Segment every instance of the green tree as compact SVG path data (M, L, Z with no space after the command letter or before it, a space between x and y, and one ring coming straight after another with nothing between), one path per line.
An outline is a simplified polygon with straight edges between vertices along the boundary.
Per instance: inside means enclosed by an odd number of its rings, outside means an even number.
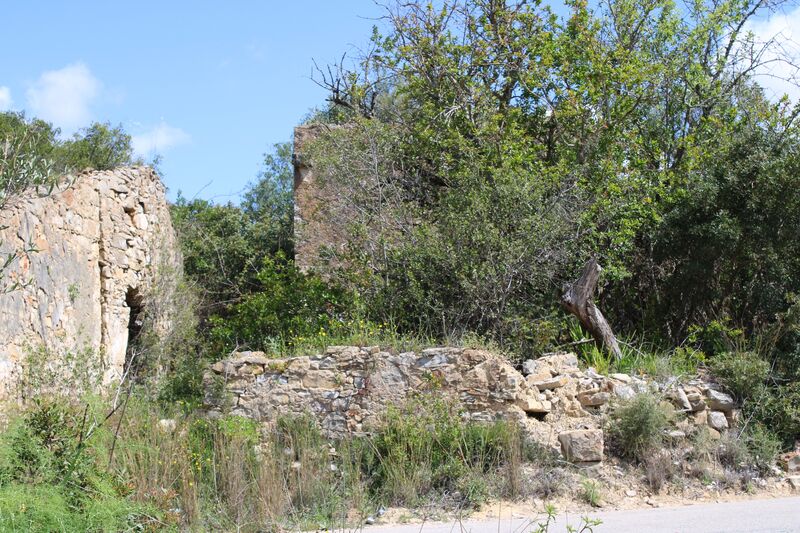
M384 36L375 31L371 50L354 69L332 69L319 82L330 89L330 104L345 111L335 116L349 127L333 129L318 149L317 172L342 183L342 197L358 213L374 214L376 205L383 207L381 221L359 216L352 225L351 264L366 271L364 287L373 287L377 312L398 315L410 326L445 335L458 328L490 333L502 339L527 335L530 320L544 319L553 313L559 288L591 254L606 267L601 302L613 319L631 328L649 313L670 322L662 331L678 339L690 323L673 324L679 311L663 301L670 290L667 272L676 263L662 260L653 236L686 227L692 220L679 214L686 197L708 198L702 189L741 171L727 140L748 120L757 139L773 130L783 143L768 161L789 171L772 191L790 186L795 175L789 164L796 111L767 103L751 77L766 56L764 47L742 28L773 5L759 0L730 0L681 6L667 0L617 0L591 8L581 0L568 2L569 14L561 19L541 3L452 0L436 5L407 1L388 11L389 30ZM737 260L713 274L724 288L733 287L767 271L742 266L741 256L757 251L752 247L731 253ZM777 293L792 288L792 280L762 296L776 302ZM699 246L689 240L677 243L679 255ZM744 135L741 156L748 160L754 149ZM372 197L352 193L366 183L372 187ZM736 319L754 320L752 306ZM780 268L768 267L767 284ZM720 203L709 205L709 215L720 210ZM714 308L725 296L711 296ZM723 194L718 201L738 201Z
M60 150L65 166L79 171L88 168L92 168L96 170L107 170L134 163L133 152L130 135L125 132L121 125L114 127L109 123L95 123L74 134L73 138L63 143Z

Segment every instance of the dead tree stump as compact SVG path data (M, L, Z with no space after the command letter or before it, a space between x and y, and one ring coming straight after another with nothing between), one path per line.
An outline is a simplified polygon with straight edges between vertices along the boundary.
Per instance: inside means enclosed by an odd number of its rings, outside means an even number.
M579 279L567 288L561 299L561 303L565 309L577 317L581 324L593 337L597 345L601 350L605 350L617 359L621 358L622 354L615 336L608 322L593 301L593 297L602 268L593 257L587 262Z

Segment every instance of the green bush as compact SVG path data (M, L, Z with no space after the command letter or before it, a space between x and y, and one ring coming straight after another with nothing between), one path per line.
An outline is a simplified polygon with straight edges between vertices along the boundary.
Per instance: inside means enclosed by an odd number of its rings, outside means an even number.
M372 490L391 504L415 505L425 498L438 493L460 493L461 504L474 505L484 500L488 494L486 479L491 477L505 464L512 464L519 459L521 452L520 438L512 423L500 421L490 424L471 423L463 421L461 412L450 402L426 394L400 408L390 408L381 427L375 435L372 444L374 451L373 465L368 465L373 474L371 481Z
M754 420L758 422L779 438L785 448L791 448L800 436L800 382L795 382L773 387L761 387L751 399L744 404L743 409L745 416L752 416Z
M750 463L763 475L769 474L771 469L776 463L776 459L781 450L781 441L775 434L760 423L755 423L747 428L742 436L749 453Z
M674 412L654 394L639 394L628 400L622 400L615 404L611 410L607 424L607 432L611 446L619 455L641 462L650 454L659 447L662 442L664 433Z
M38 400L11 423L0 439L0 531L103 531L122 530L143 525L159 514L126 498L117 480L104 466L108 460L108 435L102 428L91 432L92 425L103 415L94 404L82 409L62 399L56 401Z
M251 293L242 297L240 302L230 307L226 317L218 316L212 318L210 336L219 353L234 347L245 347L255 350L266 350L320 335L331 336L344 326L353 298L340 288L312 274L305 274L279 252L275 257L263 257L261 268L256 276L258 287Z
M754 396L767 380L770 369L769 364L755 353L746 351L736 351L717 354L710 362L712 372L722 385L741 401Z

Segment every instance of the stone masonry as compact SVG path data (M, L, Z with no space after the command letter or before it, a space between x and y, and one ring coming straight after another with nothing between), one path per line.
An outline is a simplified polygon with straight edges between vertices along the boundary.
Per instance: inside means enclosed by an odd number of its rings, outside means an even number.
M320 124L297 126L294 131L294 152L293 156L294 174L294 221L295 263L303 272L311 269L324 270L325 265L345 243L344 229L341 219L347 220L347 213L339 198L336 187L315 173L307 155L308 145L327 129L335 126Z
M738 412L731 397L698 377L681 383L676 380L660 383L625 374L601 375L592 369L580 370L576 354L556 353L524 362L521 373L503 357L483 350L441 347L396 354L375 347L331 346L322 355L272 359L260 352L241 352L212 365L205 375L206 407L211 416L226 413L250 417L269 427L282 415L314 415L325 434L333 439L369 431L380 426L382 415L389 405L401 405L414 394L429 393L459 401L468 418L475 421L512 420L519 424L530 439L561 454L572 463L593 464L604 459L604 425L608 408L616 398L624 400L649 391L657 392L672 403L675 410L686 413L669 432L668 438L684 437L691 431L707 431L712 438L718 438L734 421Z
M0 253L4 258L17 251L17 257L2 274L0 297L0 400L15 399L15 384L28 351L43 347L55 355L89 348L97 354L104 382L119 379L125 363L129 332L138 327L136 320L157 277L168 278L181 268L163 184L155 172L147 167L131 167L109 171L81 173L68 185L47 196L38 196L32 192L8 205L0 214ZM168 298L166 285L158 296ZM168 316L155 317L166 325ZM19 254L20 250L33 248L30 252ZM7 291L16 282L21 286Z

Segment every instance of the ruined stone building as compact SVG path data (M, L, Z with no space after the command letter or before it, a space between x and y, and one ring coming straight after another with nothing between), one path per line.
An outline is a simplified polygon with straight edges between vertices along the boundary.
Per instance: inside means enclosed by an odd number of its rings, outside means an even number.
M321 176L316 175L307 153L309 144L327 129L335 126L321 124L297 126L294 131L294 152L293 156L294 174L294 221L295 263L303 272L312 269L323 270L326 265L345 243L345 228L341 222L344 209L338 196L339 192L336 187Z
M180 259L167 205L165 188L156 173L149 167L130 167L109 171L85 172L50 195L40 196L32 192L6 206L0 214L0 257L16 256L0 277L0 400L14 400L19 396L18 384L27 356L34 350L44 349L55 358L86 349L94 354L103 382L118 380L124 370L130 337L138 333L147 297L169 298L170 281L180 269ZM157 282L163 283L156 292L154 287ZM167 315L155 319L167 322Z

